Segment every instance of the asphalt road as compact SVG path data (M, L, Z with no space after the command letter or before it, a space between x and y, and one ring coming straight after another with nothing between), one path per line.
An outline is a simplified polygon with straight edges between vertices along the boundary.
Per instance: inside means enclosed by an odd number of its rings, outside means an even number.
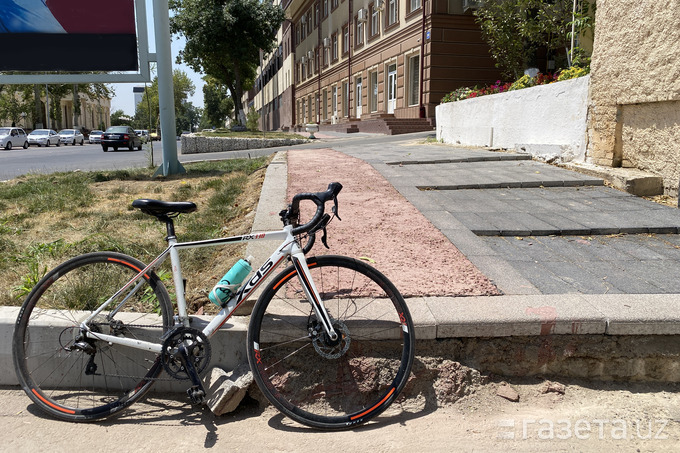
M79 170L87 171L98 170L110 170L145 167L150 164L149 144L145 144L142 151L129 151L125 149L115 151L104 152L99 144L86 144L82 146L67 145L44 147L31 146L27 149L17 148L10 150L0 150L0 181L8 180L24 174L33 173L48 173ZM213 159L222 159L246 157L250 156L254 157L274 153L280 149L274 148L242 152L231 152L204 154L181 155L181 142L177 141L178 159L183 163ZM162 161L162 151L161 142L153 142L153 166L158 167Z

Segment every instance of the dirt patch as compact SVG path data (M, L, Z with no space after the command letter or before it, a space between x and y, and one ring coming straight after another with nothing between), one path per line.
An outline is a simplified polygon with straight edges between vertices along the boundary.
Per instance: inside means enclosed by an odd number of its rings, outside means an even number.
M368 261L392 280L404 297L425 296L454 296L499 295L497 288L438 230L386 180L366 162L329 149L315 150L293 150L288 152L288 199L298 192L316 192L326 190L328 183L336 181L344 185L339 197L339 214L343 221L334 220L328 228L330 250L325 249L318 240L311 254L341 254ZM312 205L301 206L303 219L309 219L313 213Z

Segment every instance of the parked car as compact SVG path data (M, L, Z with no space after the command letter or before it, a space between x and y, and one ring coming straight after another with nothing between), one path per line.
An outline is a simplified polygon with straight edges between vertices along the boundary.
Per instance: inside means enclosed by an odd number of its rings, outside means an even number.
M37 129L29 133L27 138L30 145L47 146L53 145L60 146L60 137L56 131L49 129Z
M120 148L127 148L131 151L135 148L142 150L142 142L140 138L130 126L111 126L102 134L101 143L103 151L106 153L111 146L115 152Z
M12 149L13 146L22 146L25 150L29 145L27 137L25 132L22 128L14 127L0 127L0 146L1 146L8 150Z
M149 131L147 130L135 130L135 133L139 136L142 141L142 143L146 143L150 140Z
M89 133L88 138L88 142L91 144L101 143L101 137L103 133L103 131L99 130L93 130Z
M151 140L155 141L159 141L161 139L160 134L159 132L151 132L150 135Z
M70 144L74 145L79 144L82 146L84 143L84 136L79 130L75 129L64 129L59 132L60 142L64 144Z

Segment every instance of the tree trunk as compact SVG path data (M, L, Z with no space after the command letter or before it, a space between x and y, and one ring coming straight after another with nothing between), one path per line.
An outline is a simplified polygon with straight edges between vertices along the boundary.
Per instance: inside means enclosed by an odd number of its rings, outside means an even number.
M235 64L234 71L234 86L235 90L232 92L234 99L236 109L237 113L237 119L240 125L246 126L246 115L244 107L242 103L242 93L243 95L242 86L241 73L239 66Z
M74 83L73 88L73 127L75 128L79 126L80 107L80 103L78 91L78 85Z
M39 121L41 123L44 125L41 127L46 127L45 123L43 120L43 114L41 102L41 92L39 84L34 84L34 104L33 125L34 129Z

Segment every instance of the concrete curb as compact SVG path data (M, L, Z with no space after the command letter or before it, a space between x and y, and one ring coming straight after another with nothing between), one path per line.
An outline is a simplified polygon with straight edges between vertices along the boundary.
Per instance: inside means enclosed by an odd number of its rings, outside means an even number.
M586 335L636 336L641 335L680 335L680 294L622 294L600 295L574 294L538 294L538 290L515 271L510 264L485 251L474 234L462 228L443 232L487 275L512 295L477 297L420 297L407 300L416 328L416 338L421 341L454 338L485 338L519 336ZM287 182L286 153L278 152L267 171L252 231L275 230L280 228L279 211L285 207ZM235 315L211 340L213 351L213 365L230 371L247 362L245 344L248 318ZM0 307L0 385L17 385L12 358L12 335L19 307ZM270 244L252 242L246 252L253 255L257 264L267 258L271 249ZM156 390L186 391L186 382L160 381ZM203 317L195 317L198 326L208 321ZM459 246L467 240L468 248ZM248 314L248 307L241 313Z

